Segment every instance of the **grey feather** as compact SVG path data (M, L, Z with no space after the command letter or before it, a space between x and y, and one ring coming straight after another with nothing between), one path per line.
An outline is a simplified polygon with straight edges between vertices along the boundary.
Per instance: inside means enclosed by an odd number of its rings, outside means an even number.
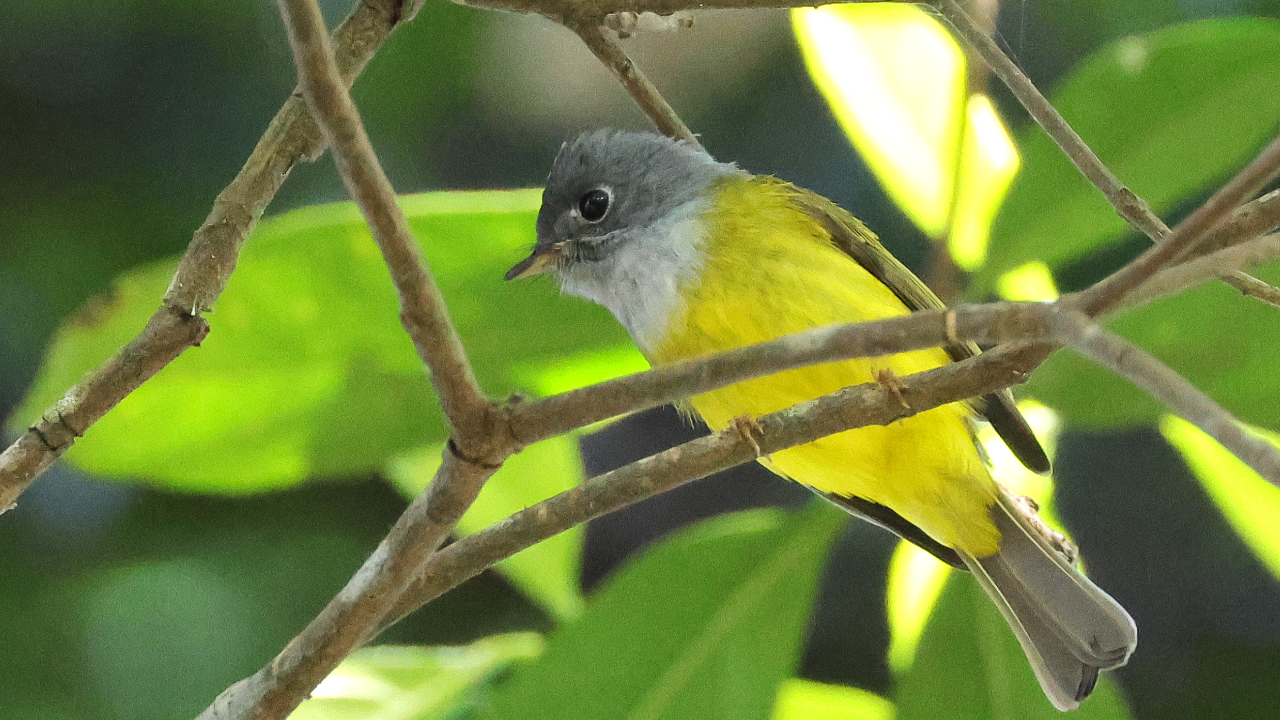
M1057 709L1072 710L1093 690L1099 670L1122 666L1137 645L1137 630L1133 619L1117 602L1069 564L1027 520L1004 489L992 509L992 517L1001 534L1001 547L997 554L979 559L965 553L959 554L986 593L992 598L1018 639L1044 692Z

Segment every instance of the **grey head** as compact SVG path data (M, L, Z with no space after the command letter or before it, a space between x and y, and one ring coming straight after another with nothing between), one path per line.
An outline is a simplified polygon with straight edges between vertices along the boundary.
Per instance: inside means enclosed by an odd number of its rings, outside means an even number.
M545 272L553 273L565 292L591 299L609 308L636 338L648 316L670 305L678 275L695 261L697 239L691 233L707 203L707 189L719 179L729 175L747 176L733 164L719 162L695 146L652 133L597 130L562 145L549 174L537 223L537 242L530 256L506 273L508 280Z
M709 154L687 143L652 133L596 130L561 146L547 180L537 224L537 243L531 256L507 273L508 280L555 268L547 266L596 261L626 239L629 231L645 228L666 217L672 210L702 197L706 187L725 174L743 174L734 165L715 161Z

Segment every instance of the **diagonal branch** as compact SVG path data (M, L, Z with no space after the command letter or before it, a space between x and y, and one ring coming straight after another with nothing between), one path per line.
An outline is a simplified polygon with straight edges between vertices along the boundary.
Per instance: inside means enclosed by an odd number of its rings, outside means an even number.
M457 333L447 313L443 297L419 255L408 221L396 202L395 193L376 156L332 54L324 24L314 0L280 0L281 12L285 16L303 93L320 124L346 188L366 218L372 234L383 255L400 298L402 322L420 356L431 371L431 378L447 416L457 429L459 437L469 441L480 437L486 428L487 406Z
M970 18L955 0L930 0L932 4L950 21L965 42L982 57L1083 175L1099 189L1122 217L1157 243L1136 260L1079 295L1078 300L1089 315L1097 316L1116 305L1123 297L1160 269L1173 264L1174 259L1186 253L1219 224L1238 206L1262 188L1280 169L1280 138L1276 139L1251 163L1172 231L1150 210L1147 204L1117 178L1026 76L981 27ZM1257 291L1260 281L1247 277L1233 276L1234 280Z
M237 176L218 196L205 223L195 232L161 306L138 336L83 379L0 455L0 512L13 505L20 494L79 437L125 397L191 346L199 345L209 328L199 314L210 308L231 278L241 245L296 163L316 159L326 144L300 96L295 94L283 104ZM345 83L351 83L395 28L414 16L421 0L362 0L334 33L337 63Z
M1133 309L1157 299L1174 295L1208 280L1219 278L1234 279L1232 273L1244 275L1243 270L1280 259L1280 234L1270 234L1165 268L1125 297L1120 309ZM1266 283L1255 281L1270 288Z
M576 33L601 62L610 70L631 95L637 104L653 121L662 134L684 141L701 150L701 144L653 84L626 54L617 41L597 20L584 18L563 21L565 25Z
M1099 189L1122 217L1140 231L1157 241L1170 231L1149 209L1147 203L1130 190L1099 158L1017 65L1004 53L990 36L953 0L929 0L931 4L951 23L965 43L987 63L993 73L1002 80L1024 107L1084 176Z
M1280 171L1280 137L1277 137L1249 164L1183 221L1174 231L1127 265L1078 295L1079 306L1089 315L1096 316L1115 306L1123 297L1179 256L1193 251L1198 242L1208 233L1228 219L1234 209L1256 193Z
M1280 486L1280 450L1275 446L1246 432L1238 420L1178 373L1138 347L1077 312L1063 312L1056 315L1058 340L1077 352L1124 377L1215 439L1273 485Z

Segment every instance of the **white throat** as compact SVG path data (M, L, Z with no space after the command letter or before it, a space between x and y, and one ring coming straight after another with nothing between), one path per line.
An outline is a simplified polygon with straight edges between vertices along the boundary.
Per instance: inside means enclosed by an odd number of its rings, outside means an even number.
M574 263L558 273L562 289L566 293L591 300L607 308L627 330L640 349L647 354L663 339L669 322L681 307L680 288L683 283L696 276L702 267L705 230L704 213L710 207L706 200L694 200L677 207L660 220L645 227L629 231L612 253L597 261Z

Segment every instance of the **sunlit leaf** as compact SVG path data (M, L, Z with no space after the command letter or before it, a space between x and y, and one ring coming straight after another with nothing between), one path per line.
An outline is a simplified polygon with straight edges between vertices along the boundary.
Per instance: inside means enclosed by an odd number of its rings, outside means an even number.
M749 511L707 521L662 541L619 571L588 602L584 615L549 636L546 653L536 662L521 667L478 714L480 718L563 720L610 718L658 719L728 717L740 720L767 719L779 684L794 674L822 560L845 515L823 503L816 503L792 516L775 511Z
M809 71L841 125L889 194L911 219L931 237L942 237L949 225L965 109L965 68L963 52L938 20L912 4L870 3L794 9L792 22Z
M899 672L906 670L913 662L925 626L936 605L939 596L950 574L951 568L924 550L909 542L899 541L890 560L887 578L886 595L887 620L890 632L888 659L891 668Z
M1005 273L998 279L997 290L1001 298L1013 301L1027 301L1050 302L1056 301L1060 295L1048 266L1041 261L1031 261Z
M1179 202L1205 192L1243 164L1274 134L1280 111L1280 62L1280 21L1258 17L1200 21L1167 27L1146 35L1123 38L1098 51L1078 65L1049 97L1054 105L1097 154L1133 190L1148 201L1159 215L1175 207ZM991 291L1000 275L1030 260L1041 260L1053 268L1119 240L1129 228L1096 188L1089 183L1037 125L1020 140L1024 164L995 223L988 262L974 279L976 295Z
M262 223L247 243L230 284L208 319L213 330L202 346L189 351L121 403L72 448L66 458L94 473L135 478L184 490L243 493L291 485L311 475L346 475L377 471L392 454L446 439L448 432L420 361L398 321L398 302L386 269L357 209L346 203L301 209ZM608 375L607 359L616 360L619 375L642 363L621 328L603 310L587 302L561 296L550 281L502 282L502 274L532 246L539 191L431 193L401 199L486 391L499 395L524 389L527 383L581 356L595 359L594 378ZM174 268L171 261L140 268L120 277L111 296L98 301L58 333L31 393L11 421L17 427L31 421L75 382L139 331L166 289Z
M828 684L797 678L792 678L783 682L779 689L771 720L894 720L894 708L892 703L880 696L862 689L839 685Z
M577 485L585 476L575 436L560 436L530 446L508 459L487 483L475 502L459 522L457 529L463 535L474 533L545 499ZM514 584L554 615L562 619L576 617L583 609L579 581L583 531L580 525L536 544L500 562L498 568ZM444 445L415 450L392 459L386 469L387 476L409 497L417 496L429 483L440 465Z
M1187 421L1172 415L1167 415L1160 419L1160 430L1167 441L1178 450L1212 500L1245 543L1276 577L1280 579L1280 526L1276 523L1280 515L1280 489L1268 482L1215 440ZM1258 437L1280 447L1280 435L1255 429L1249 429Z
M972 272L983 264L986 257L991 226L1019 166L1018 151L991 103L985 95L972 95L967 102L967 118L954 213L948 237L950 254L960 268Z
M900 720L989 720L993 718L1058 720L1064 716L1046 700L1018 643L999 612L968 573L953 573L925 630L912 666L900 677L893 697ZM1070 715L1075 720L1127 720L1130 716L1126 706L1109 675L1103 673L1092 696Z
M794 9L792 21L810 73L844 130L890 196L929 237L949 239L951 253L960 267L972 270L984 261L991 222L1018 167L1018 152L987 97L980 95L967 96L964 53L940 22L916 5L869 3Z
M431 720L451 718L468 705L477 687L514 661L535 658L541 653L543 644L541 636L534 633L514 633L489 637L461 647L379 646L358 650L342 662L289 717L293 720Z
M1280 337L1280 315L1274 308L1243 296L1228 286L1216 281L1107 319L1106 326L1140 346L1173 368L1243 421L1269 428L1280 428L1280 372L1276 372L1275 338ZM1057 351L1031 375L1025 391L1057 410L1066 422L1085 427L1111 427L1155 423L1165 410L1161 404L1120 376L1068 350ZM1260 278L1273 283L1280 281L1280 262L1251 271Z

